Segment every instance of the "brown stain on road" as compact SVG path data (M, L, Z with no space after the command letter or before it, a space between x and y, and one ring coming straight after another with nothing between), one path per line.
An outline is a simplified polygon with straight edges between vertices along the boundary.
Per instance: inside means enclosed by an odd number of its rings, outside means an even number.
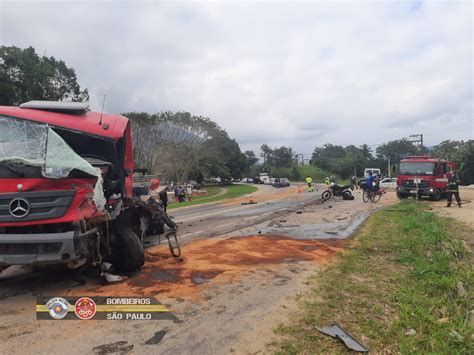
M184 260L179 261L169 256L168 249L164 246L152 248L146 253L147 260L145 266L138 272L132 275L123 283L108 285L87 285L83 288L71 291L68 295L79 294L86 294L90 296L110 295L117 296L164 296L168 297L199 300L203 290L210 284L238 282L243 275L254 270L274 270L286 263L305 261L320 264L326 264L336 252L340 251L344 242L340 240L326 240L322 241L296 240L284 236L266 235L256 235L252 236L208 239L194 241L182 248Z

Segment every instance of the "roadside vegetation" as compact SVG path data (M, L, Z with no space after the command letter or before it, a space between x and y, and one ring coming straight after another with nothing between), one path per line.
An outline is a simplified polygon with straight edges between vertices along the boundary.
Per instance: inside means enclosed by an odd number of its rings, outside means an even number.
M199 196L194 196L191 201L188 201L180 203L173 202L169 204L168 209L173 209L182 207L215 202L226 199L238 197L253 193L258 190L255 186L240 184L238 185L230 185L225 187L213 186L209 186L205 188L209 193ZM221 191L225 191L225 193L221 193Z
M447 354L474 353L474 330L469 312L473 304L473 257L465 240L472 237L473 231L451 219L439 217L429 211L425 205L413 201L386 208L374 214L350 243L348 247L328 269L311 279L313 287L309 295L300 298L300 310L291 325L279 327L275 332L281 336L280 341L270 345L278 353L339 353L348 351L342 343L317 331L315 325L324 326L329 325L331 320L337 320L355 337L375 353L442 353Z

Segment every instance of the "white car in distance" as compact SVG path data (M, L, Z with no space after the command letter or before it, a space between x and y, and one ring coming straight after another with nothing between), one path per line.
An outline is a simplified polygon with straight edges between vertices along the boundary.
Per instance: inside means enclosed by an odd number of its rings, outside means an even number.
M385 178L381 180L380 181L379 185L381 188L392 189L396 189L397 185L397 178Z

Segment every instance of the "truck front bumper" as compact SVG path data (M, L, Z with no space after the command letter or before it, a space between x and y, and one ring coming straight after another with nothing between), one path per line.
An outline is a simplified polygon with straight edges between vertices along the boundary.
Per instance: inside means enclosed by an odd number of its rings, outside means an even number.
M423 187L413 188L401 186L397 186L397 193L404 195L408 195L413 196L417 194L420 196L434 196L439 193L439 190L435 188L431 187Z
M74 230L69 232L59 233L35 234L0 234L0 269L4 268L11 265L46 265L65 264L76 261L81 258L82 255L87 254L86 247L89 243L86 239L91 237L90 233L79 235L75 235Z

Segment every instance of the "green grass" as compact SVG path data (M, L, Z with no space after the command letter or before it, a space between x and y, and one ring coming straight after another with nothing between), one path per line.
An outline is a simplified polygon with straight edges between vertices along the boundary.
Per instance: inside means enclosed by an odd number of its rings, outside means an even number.
M314 325L328 325L332 319L337 320L375 353L387 352L404 353L434 353L449 354L474 353L474 328L469 325L468 312L474 303L472 255L468 253L463 240L472 236L473 231L451 219L439 217L427 211L422 203L406 202L385 209L373 215L351 242L347 251L339 255L337 261L326 270L314 276L310 281L313 287L309 295L300 301L300 310L290 325L278 327L275 332L281 336L280 340L270 345L271 349L278 353L290 354L303 353L339 353L347 351L343 344L314 330ZM460 280L469 292L467 296L459 297L455 287ZM417 331L415 335L404 335L411 327ZM462 338L450 335L453 330L459 333Z
M173 209L182 207L202 204L220 201L226 199L238 197L255 192L257 188L250 185L241 184L237 185L232 185L224 187L212 186L205 187L209 193L207 195L199 196L195 196L191 201L187 201L182 203L178 203L174 202L168 205L168 209ZM225 194L218 195L222 188L226 190Z

